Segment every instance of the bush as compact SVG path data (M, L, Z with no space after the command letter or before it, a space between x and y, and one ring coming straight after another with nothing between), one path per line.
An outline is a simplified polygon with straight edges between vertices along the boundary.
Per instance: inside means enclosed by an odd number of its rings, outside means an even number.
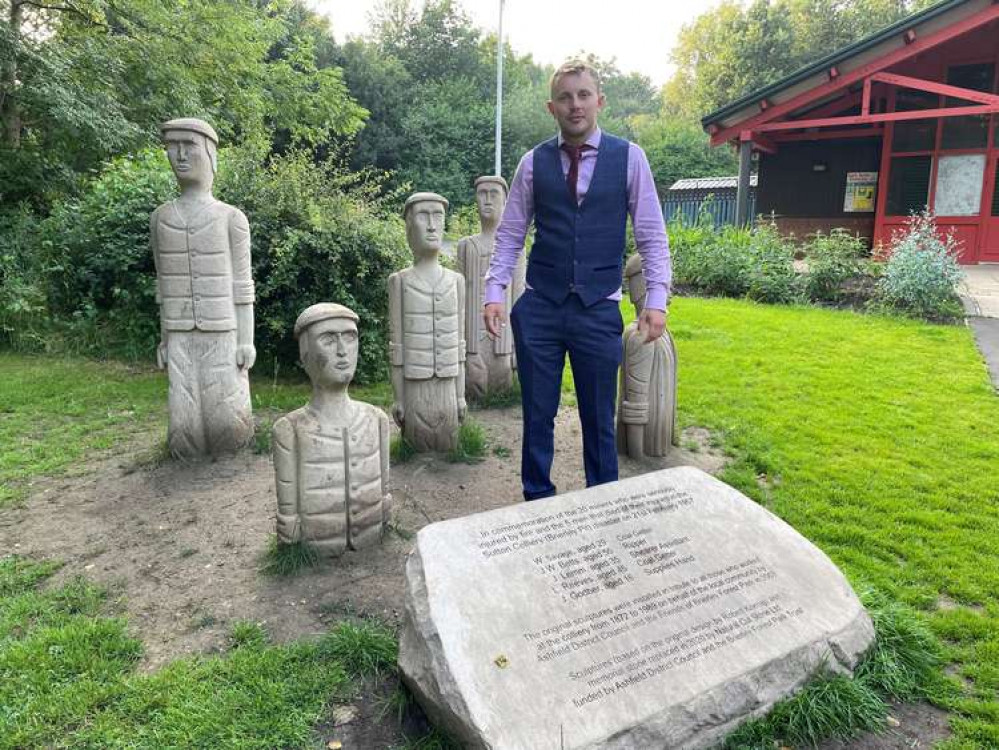
M257 349L265 356L290 365L297 361L298 349L292 335L294 322L303 309L318 302L336 302L352 308L360 318L360 344L356 382L367 383L383 379L387 374L388 325L387 320L387 277L410 261L403 221L392 201L396 196L380 197L381 179L374 173L347 173L334 161L316 165L309 154L296 152L275 158L264 167L261 152L249 147L229 151L216 193L220 199L242 208L250 221L253 249L253 273L257 290L256 323Z
M396 196L381 196L381 177L370 173L347 173L335 159L317 165L309 154L294 152L267 161L266 148L249 145L223 150L214 195L244 210L251 226L253 269L257 292L255 311L258 366L267 368L271 359L293 366L299 354L291 333L296 318L304 308L319 301L334 301L351 307L362 320L357 382L362 383L384 378L387 346L387 276L410 260L402 220L390 203ZM25 315L39 325L32 333L37 348L59 348L80 354L152 360L159 337L158 310L155 301L155 270L149 246L149 217L155 207L177 194L174 180L162 150L156 149L114 160L74 198L62 198L34 230L30 221L9 213L0 218L0 332L26 331ZM20 228L6 231L4 222Z
M13 210L0 213L0 340L16 349L37 349L44 343L45 295L39 276L36 250L37 242L38 220L27 206L18 206Z
M842 229L834 229L829 235L819 233L807 244L806 248L809 270L804 279L804 293L811 300L829 302L837 302L845 296L844 286L847 282L863 273L863 258L866 253L866 246L862 239Z
M796 277L793 265L793 247L780 236L774 226L764 223L751 231L730 226L715 230L709 214L703 211L694 225L686 225L681 219L670 224L669 231L673 261L674 282L703 294L736 297L747 297L766 302L791 302L797 298Z
M927 211L913 216L908 220L905 233L898 236L891 242L889 259L877 288L877 302L883 306L907 315L931 319L953 319L961 316L962 308L955 289L963 276L957 257L956 242L952 235L941 236L931 213Z
M744 296L748 290L749 260L748 248L751 238L748 231L729 226L716 231L710 223L703 220L689 227L681 221L671 223L669 230L675 283L684 286L688 286L699 293L738 297Z
M749 244L746 248L747 258L738 262L738 267L745 269L746 275L746 296L757 301L769 303L791 303L799 297L797 289L797 277L794 267L794 246L780 235L775 225L761 223L752 231Z

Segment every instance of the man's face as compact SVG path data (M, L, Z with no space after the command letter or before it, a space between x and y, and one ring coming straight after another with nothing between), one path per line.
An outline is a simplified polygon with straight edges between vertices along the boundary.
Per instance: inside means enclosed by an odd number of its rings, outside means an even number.
M213 177L213 171L205 137L198 133L187 131L167 131L163 136L169 162L179 183L199 183L210 182Z
M348 318L329 318L313 324L303 333L308 337L308 348L303 361L304 368L315 384L326 386L345 386L351 382L356 369L358 349L358 334L356 324Z
M597 116L604 106L605 100L591 74L585 71L581 73L571 73L561 76L557 82L552 93L553 98L547 104L549 111L556 120L564 138L575 144L582 143L595 128L597 123Z
M494 182L482 182L476 190L476 197L479 216L484 221L491 221L496 220L501 216L505 202L506 196L502 186Z
M443 205L436 201L421 201L411 205L406 215L407 241L416 255L423 255L433 252L439 252L441 248L444 230L445 211Z

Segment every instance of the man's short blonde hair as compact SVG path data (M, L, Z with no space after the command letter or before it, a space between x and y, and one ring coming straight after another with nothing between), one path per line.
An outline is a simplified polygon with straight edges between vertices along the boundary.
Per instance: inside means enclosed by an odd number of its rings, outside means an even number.
M592 77L596 85L598 95L600 92L601 84L601 80L599 72L593 65L586 61L581 59L570 59L561 64L552 75L550 79L550 94L554 99L554 94L555 88L559 80L563 77L570 74L576 74L589 73Z

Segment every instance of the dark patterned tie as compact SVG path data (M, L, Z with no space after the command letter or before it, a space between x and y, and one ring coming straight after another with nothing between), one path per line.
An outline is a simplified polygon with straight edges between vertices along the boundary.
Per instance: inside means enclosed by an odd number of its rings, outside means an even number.
M570 159L570 164L566 179L570 194L575 203L577 200L577 187L579 166L582 152L593 148L588 144L582 144L578 146L574 146L566 142L562 142L561 147L568 155Z

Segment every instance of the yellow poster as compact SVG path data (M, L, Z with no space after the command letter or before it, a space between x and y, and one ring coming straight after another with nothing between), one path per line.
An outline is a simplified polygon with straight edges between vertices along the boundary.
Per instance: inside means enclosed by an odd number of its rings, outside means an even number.
M847 176L844 203L844 212L874 212L878 176L878 172L848 172Z

